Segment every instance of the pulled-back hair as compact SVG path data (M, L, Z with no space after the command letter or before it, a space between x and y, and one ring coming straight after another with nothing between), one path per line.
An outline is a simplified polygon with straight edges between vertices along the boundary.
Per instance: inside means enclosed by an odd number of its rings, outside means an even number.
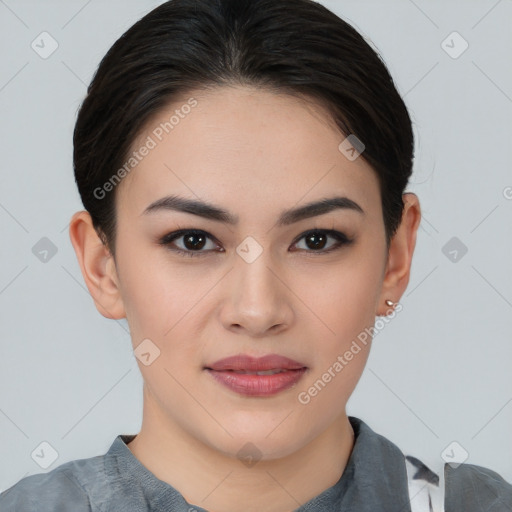
M116 215L115 200L117 186L106 192L103 187L125 162L132 145L150 118L175 99L184 97L189 91L229 85L249 85L292 95L306 96L325 107L343 136L354 135L366 146L362 155L378 176L387 245L400 224L403 208L402 196L412 171L414 140L409 114L385 65L378 54L353 27L323 6L311 0L171 0L160 5L137 22L118 39L100 62L79 111L73 136L75 178L84 207L90 214L97 233L115 257Z

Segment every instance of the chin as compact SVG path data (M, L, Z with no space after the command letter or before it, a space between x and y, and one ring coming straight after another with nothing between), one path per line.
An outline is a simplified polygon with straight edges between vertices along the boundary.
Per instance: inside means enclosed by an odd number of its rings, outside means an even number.
M209 443L211 447L229 457L239 458L242 462L249 461L248 466L250 465L250 461L263 460L274 460L286 457L298 450L308 442L307 436L296 438L292 437L290 433L284 429L279 432L275 425L270 426L267 428L260 425L257 427L253 425L253 429L247 429L242 432L227 428L233 437L225 436L220 439L210 439Z

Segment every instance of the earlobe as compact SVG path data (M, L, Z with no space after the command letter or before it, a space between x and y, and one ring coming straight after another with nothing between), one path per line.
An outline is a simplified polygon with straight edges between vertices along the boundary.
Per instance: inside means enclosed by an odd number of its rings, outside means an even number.
M101 314L107 318L114 319L120 319L126 316L118 284L118 279L114 260L107 247L103 244L94 227L90 215L87 211L78 211L72 217L69 229L69 236L77 257L85 283L94 301L96 307Z
M403 193L404 206L401 223L391 241L388 254L388 259L382 286L382 290L379 302L379 307L383 304L385 308L385 300L391 300L397 303L405 290L409 282L412 259L416 243L417 232L421 219L421 211L418 197L413 193Z

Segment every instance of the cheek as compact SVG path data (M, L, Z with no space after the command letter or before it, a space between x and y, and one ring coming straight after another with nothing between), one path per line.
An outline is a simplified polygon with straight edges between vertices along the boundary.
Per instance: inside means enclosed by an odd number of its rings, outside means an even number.
M313 370L306 385L315 387L311 393L317 392L316 407L327 410L335 403L346 403L358 382L366 364L371 346L371 328L374 324L377 304L380 293L380 281L383 263L380 248L361 243L358 248L334 265L330 265L321 271L317 268L314 273L302 279L301 284L305 303L311 306L317 316L308 312L308 316L314 319L317 327L315 337L316 350Z
M314 362L310 376L298 390L299 404L305 404L305 410L315 410L327 422L334 420L355 389L367 362L371 345L371 328L375 322L374 309L374 298L377 292L376 278L369 269L363 268L359 264L357 272L340 269L332 274L330 279L325 287L319 287L318 296L310 297L311 303L315 305L319 320L315 320L318 328L315 332L315 341Z
M141 241L130 243L128 239L124 240L119 239L119 272L122 297L134 344L138 343L139 339L154 338L159 340L159 347L165 339L165 334L184 313L185 306L183 298L186 296L184 279L173 270L169 262L162 258L161 250L153 248L141 248Z
M354 337L367 326L373 325L378 300L380 293L380 285L382 262L376 258L361 256L355 252L338 263L316 269L298 281L297 294L311 310L302 308L317 325L327 340L332 340L331 345L339 348L342 339L346 342Z
M119 251L120 255L128 253L129 257L119 261L122 294L134 350L143 340L150 339L160 351L158 358L149 366L139 365L142 373L151 380L155 378L151 370L164 367L176 375L181 375L187 368L196 365L199 371L202 361L200 357L201 349L199 342L200 336L194 335L200 324L200 300L212 285L211 279L197 275L192 266L180 266L172 263L163 250L152 248L144 252L136 253Z

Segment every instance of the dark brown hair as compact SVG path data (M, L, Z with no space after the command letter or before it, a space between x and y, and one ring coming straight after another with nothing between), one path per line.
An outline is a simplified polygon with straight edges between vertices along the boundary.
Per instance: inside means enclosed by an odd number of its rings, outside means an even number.
M129 28L114 44L101 61L79 110L73 137L75 178L84 207L90 214L96 230L114 257L116 228L115 187L106 193L102 188L125 162L131 146L150 118L174 99L196 89L238 84L262 87L289 94L306 96L326 107L343 135L354 134L366 147L361 155L372 167L378 176L387 244L400 224L403 207L402 195L412 171L414 141L410 117L387 69L379 55L354 28L322 5L311 0L171 0L160 5Z

